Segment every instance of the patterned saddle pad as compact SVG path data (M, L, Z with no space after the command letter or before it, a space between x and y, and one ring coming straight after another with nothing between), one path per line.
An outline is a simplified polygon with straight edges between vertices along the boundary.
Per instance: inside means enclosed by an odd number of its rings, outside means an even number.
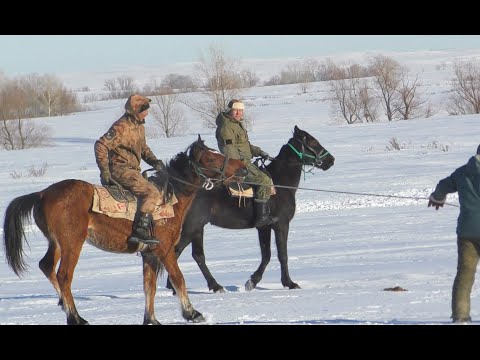
M104 214L110 217L117 218L126 218L133 222L137 207L137 201L133 194L129 191L115 187L96 185L94 185L94 194L92 207L92 211ZM156 220L174 217L174 212L173 205L179 202L173 193L170 203L162 204L162 200L159 201L153 213L153 219Z

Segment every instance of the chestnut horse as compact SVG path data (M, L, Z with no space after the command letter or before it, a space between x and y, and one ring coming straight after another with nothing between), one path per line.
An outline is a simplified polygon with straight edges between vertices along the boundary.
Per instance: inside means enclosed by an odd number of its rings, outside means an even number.
M132 230L132 221L127 219L113 218L92 211L94 188L92 184L81 180L69 179L54 183L44 190L15 198L6 209L4 225L4 248L8 265L19 276L28 269L23 257L24 253L22 240L27 241L24 230L24 223L31 219L32 212L36 224L48 240L48 250L39 263L39 267L53 285L59 297L59 304L66 313L67 324L89 324L77 311L71 289L74 271L85 241L102 250L117 253L126 253L130 254L141 251L143 263L143 283L145 298L144 324L159 324L154 313L154 302L158 276L165 268L180 299L183 318L197 323L205 320L201 313L194 309L188 297L185 281L177 262L174 247L179 239L184 218L192 202L202 183L211 187L213 178L217 182L241 179L247 174L246 166L240 160L228 159L217 151L207 147L199 135L198 140L190 145L186 151L176 155L167 166L168 176L173 186L178 202L173 205L175 215L171 218L156 220L154 224L154 236L161 241L159 245L129 244L127 239ZM151 176L150 180L160 185L160 176ZM54 272L59 261L58 271Z
M257 228L262 260L258 268L251 276L245 285L247 291L253 290L260 281L271 257L271 233L273 229L281 270L281 282L283 286L293 290L300 286L291 280L288 268L287 242L290 222L293 218L295 213L295 194L301 178L302 171L306 165L321 169L325 171L334 165L335 158L309 133L294 126L293 135L281 149L279 153L266 167L271 176L276 189L276 194L270 197L269 201L272 216L280 218L274 224ZM178 258L187 245L192 244L192 254L208 284L208 288L216 292L224 292L224 288L214 279L207 266L203 247L204 235L204 227L207 223L227 229L245 229L254 227L253 199L249 199L245 202L246 206L239 207L239 199L232 198L225 187L221 186L209 192L200 190L188 213L184 222L180 241L176 246L176 253ZM169 277L167 281L167 288L172 289Z

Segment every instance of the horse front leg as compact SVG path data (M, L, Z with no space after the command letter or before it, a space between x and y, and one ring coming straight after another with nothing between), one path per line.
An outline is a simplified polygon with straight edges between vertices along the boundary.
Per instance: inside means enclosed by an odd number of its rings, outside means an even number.
M246 282L245 287L245 291L252 291L261 280L263 276L265 270L271 258L271 227L263 227L258 229L259 243L262 257L261 262L257 270L251 275L250 279Z
M199 232L193 237L192 246L192 257L196 262L200 269L205 279L206 279L209 290L213 290L214 293L225 293L224 287L220 285L212 275L208 268L206 264L204 251L203 234L204 234L203 229Z
M206 321L201 313L194 309L189 299L184 278L182 273L178 265L177 259L174 251L172 251L167 253L163 261L163 263L169 275L169 277L178 297L179 297L182 310L182 315L187 321L191 321L197 323Z
M191 238L183 233L180 240L175 247L175 254L177 261L185 248L187 246L192 242L188 240ZM167 277L166 288L172 290L172 294L176 296L176 292L170 280L170 276L168 275Z
M288 287L290 289L300 289L299 285L291 280L289 273L288 266L288 259L287 244L289 228L289 224L288 223L274 228L276 244L278 254L278 258L280 263L281 269L281 282L284 287Z
M143 325L161 325L159 321L156 318L154 312L154 304L156 292L156 287L157 279L159 272L161 268L161 264L157 256L151 252L149 253L142 253L143 267L143 283L145 299L145 307Z

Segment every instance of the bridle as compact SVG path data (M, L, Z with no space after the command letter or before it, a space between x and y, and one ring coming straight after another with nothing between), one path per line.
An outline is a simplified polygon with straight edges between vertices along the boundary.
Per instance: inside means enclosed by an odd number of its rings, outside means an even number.
M292 145L289 140L287 144L292 150L299 158L302 162L303 165L311 165L320 166L323 162L324 158L330 153L326 149L322 147L322 150L318 153L311 147L302 140L298 139L297 137L292 138L300 143L301 149L299 150ZM305 152L305 148L306 149L314 155Z
M190 160L190 164L193 168L196 175L203 179L203 183L201 187L207 190L211 190L215 186L220 183L222 183L233 178L237 176L233 175L230 177L226 177L225 174L226 166L228 162L229 158L215 150L213 150L205 146L200 153L199 158L201 158L201 153L207 151L217 153L224 157L224 162L220 168L215 167L209 168L202 166L198 161ZM220 178L213 179L205 175L204 171L208 171L220 174Z
M196 175L203 179L202 187L207 190L211 190L215 185L219 183L229 179L225 175L226 165L228 161L228 157L222 154L224 157L224 162L220 168L215 167L209 168L203 166L197 161L190 160L190 164L193 168ZM220 174L220 178L212 180L212 178L205 175L204 171L208 171ZM199 159L201 158L201 154L206 151L212 152L212 150L206 147L200 151ZM217 151L214 152L218 153Z

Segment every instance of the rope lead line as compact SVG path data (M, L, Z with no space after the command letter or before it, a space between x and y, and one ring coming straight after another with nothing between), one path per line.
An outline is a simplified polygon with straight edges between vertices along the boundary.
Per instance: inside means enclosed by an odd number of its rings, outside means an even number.
M279 185L273 185L278 188L283 188L299 190L305 190L323 192L334 193L345 194L365 196L379 197L394 198L411 199L416 200L429 200L429 198L421 197L413 197L407 196L391 195L377 194L367 193L353 192L343 191L339 191L320 189L314 189L310 188L298 187ZM445 202L444 205L447 205L455 207L459 207L459 205ZM245 184L256 185L261 185L261 184L249 182L244 182Z

